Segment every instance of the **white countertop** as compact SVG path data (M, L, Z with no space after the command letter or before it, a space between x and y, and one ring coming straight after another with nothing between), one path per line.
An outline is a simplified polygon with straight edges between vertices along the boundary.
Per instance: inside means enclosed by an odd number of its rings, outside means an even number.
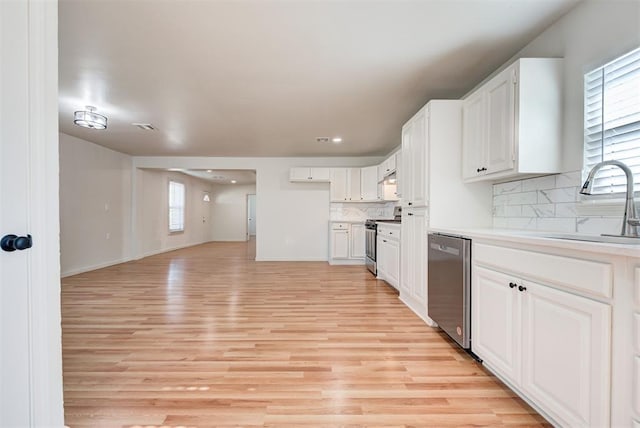
M486 239L525 244L538 245L582 251L611 254L621 256L635 257L640 258L640 244L620 244L585 241L570 239L552 238L547 235L554 235L558 236L565 235L568 237L572 234L567 234L551 232L524 230L491 229L439 228L430 228L428 232L456 235L472 239Z

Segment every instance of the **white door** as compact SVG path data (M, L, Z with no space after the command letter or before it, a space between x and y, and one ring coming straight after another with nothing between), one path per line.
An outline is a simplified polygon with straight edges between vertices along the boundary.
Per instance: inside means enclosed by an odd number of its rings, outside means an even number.
M366 167L361 169L361 182L362 194L363 200L368 201L377 201L379 198L378 185L377 178L377 174L378 166L372 166L370 167Z
M331 230L331 238L331 259L349 259L349 231L345 229L346 230Z
M423 108L413 119L412 147L413 151L412 156L412 168L411 177L408 179L412 181L411 189L412 191L410 205L414 207L421 207L426 205L426 178L428 175L427 151L428 137L428 112L427 108Z
M523 363L522 388L530 397L564 426L609 426L610 378L610 348L611 314L609 305L527 281L519 293L523 299L522 359Z
M412 267L414 271L413 278L413 287L412 292L415 299L420 305L422 310L426 312L427 304L427 248L426 215L424 210L417 210L413 213L412 228L412 232L414 236L414 241L413 246L414 258Z
M342 202L347 201L347 191L348 187L347 180L347 168L332 168L330 175L330 200L334 202Z
M248 237L255 236L256 234L256 195L254 194L247 195L248 227Z
M0 225L0 235L33 236L33 248L10 251L0 250L0 404L0 427L63 426L59 257L58 165L57 50L57 2L31 1L0 1L0 125ZM27 239L5 243L6 249L27 247Z
M410 121L405 124L402 129L402 160L401 170L402 178L401 176L402 186L402 207L408 207L413 197L412 179L413 169L413 155L414 157L413 148L413 122Z
M414 212L405 209L402 213L401 232L401 242L400 291L401 297L408 296L412 297L412 289L414 278L414 273L413 266L415 262L414 242L416 238L414 234L413 224Z
M386 269L386 280L395 287L399 287L400 271L400 245L398 241L389 240L386 244L386 249L385 256L387 264Z
M513 155L515 136L515 68L510 68L501 73L488 84L486 89L487 121L487 143L486 147L487 173L493 173L512 169L514 165Z
M484 92L480 91L463 102L462 109L462 151L463 155L462 162L462 174L464 179L469 179L485 173L486 169L485 153L485 133L484 121L485 101Z
M366 258L366 230L364 224L351 224L350 253L351 258Z
M495 370L517 384L520 379L520 339L521 326L520 293L517 288L518 280L506 274L475 266L472 281L472 350Z

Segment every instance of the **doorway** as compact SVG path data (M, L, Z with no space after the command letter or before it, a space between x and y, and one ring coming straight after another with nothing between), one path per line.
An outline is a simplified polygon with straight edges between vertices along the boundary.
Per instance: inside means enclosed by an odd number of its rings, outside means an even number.
M253 238L255 238L256 234L256 194L248 194L247 197L247 242Z

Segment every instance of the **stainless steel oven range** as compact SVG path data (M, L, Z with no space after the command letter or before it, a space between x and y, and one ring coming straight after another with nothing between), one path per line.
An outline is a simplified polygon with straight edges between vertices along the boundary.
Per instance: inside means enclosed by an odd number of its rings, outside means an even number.
M367 267L367 269L375 275L377 275L376 255L377 251L377 225L375 220L366 220L365 225L366 239L365 243L366 255L365 263Z

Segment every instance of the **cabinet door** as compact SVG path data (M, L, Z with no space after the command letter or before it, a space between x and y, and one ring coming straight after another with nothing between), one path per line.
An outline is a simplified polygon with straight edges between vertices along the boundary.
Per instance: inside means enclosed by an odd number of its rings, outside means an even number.
M484 161L485 141L484 118L485 100L483 91L479 91L471 96L463 102L462 109L462 154L463 152L462 167L463 179L469 179L484 174L483 168L487 168Z
M380 199L378 190L377 173L377 166L361 168L361 179L362 197L364 201L376 201Z
M414 264L414 257L413 246L415 239L413 232L412 225L413 213L406 210L402 212L401 233L401 259L400 266L401 270L400 277L400 291L401 295L411 295L411 292L413 280L413 272L412 267Z
M410 204L414 207L421 207L426 205L426 179L428 172L427 170L428 166L426 159L428 139L428 111L424 108L413 118L412 149L411 157L412 163L411 175L409 179L412 183L411 188L411 195Z
M402 160L402 155L401 151L396 153L396 187L395 196L399 199L402 195L402 188L403 180L402 171L403 167Z
M309 181L312 179L311 170L310 168L299 167L295 167L290 169L290 181Z
M515 68L511 67L498 75L487 84L486 91L487 127L486 136L486 162L487 174L513 169L514 165L515 123Z
M387 240L386 244L385 257L386 267L385 265L386 275L386 280L395 287L399 287L400 281L400 243L397 241Z
M480 267L473 267L472 291L472 350L496 371L517 384L520 378L520 360L521 356L519 339L521 330L520 297L517 287L510 287L510 283L517 283L517 279L508 275Z
M413 296L420 304L426 313L427 301L427 249L426 216L424 211L417 210L411 218L411 232L414 237L413 247L412 250L414 254L413 265L412 267L414 271L413 276L412 292Z
M412 160L413 154L413 144L412 140L413 126L413 122L409 122L402 127L402 171L401 169L402 176L402 206L407 207L411 201L413 194L411 175L413 170Z
M376 262L377 268L377 274L378 278L382 279L386 279L387 275L386 271L387 269L387 241L383 236L378 236L377 239Z
M364 224L352 224L351 227L350 254L350 258L365 258L366 254L366 237L365 228Z
M330 180L330 168L311 168L311 176L313 181L324 182L329 182Z
M347 183L347 168L332 168L330 176L330 200L334 202L343 202L347 201L347 190L348 192Z
M331 242L331 259L349 259L349 230L331 230L332 237Z
M562 426L609 426L610 382L610 340L611 318L609 305L527 281L521 294L523 301L523 364L522 389L535 402L550 413Z
M348 174L347 183L348 190L347 195L349 201L356 202L363 200L361 185L361 168L349 168L347 171Z

